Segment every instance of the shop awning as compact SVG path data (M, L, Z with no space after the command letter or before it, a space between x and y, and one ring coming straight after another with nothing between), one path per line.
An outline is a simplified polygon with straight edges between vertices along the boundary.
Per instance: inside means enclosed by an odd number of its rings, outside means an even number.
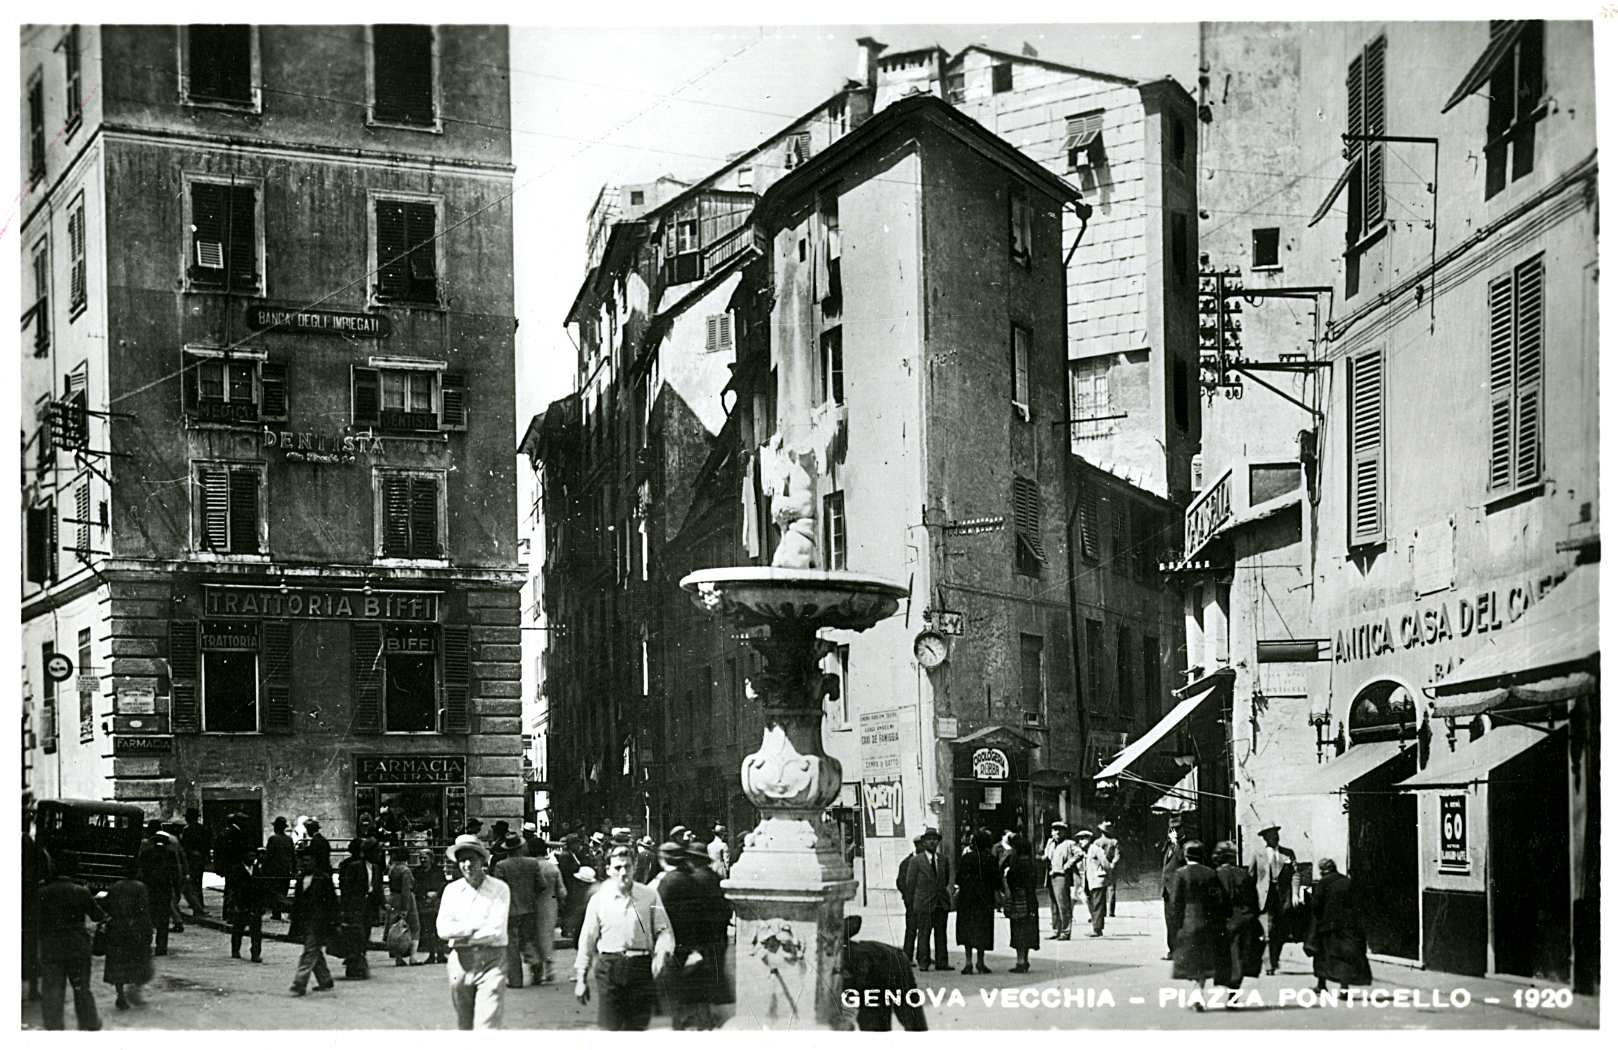
M1343 754L1299 774L1285 790L1277 793L1277 797L1292 797L1330 794L1341 790L1351 783L1397 757L1404 751L1416 746L1415 741L1386 740L1359 744L1351 747Z
M1578 665L1599 654L1599 619L1598 565L1576 566L1563 581L1527 610L1517 621L1495 632L1447 679L1431 687L1437 716L1478 714L1513 698L1527 702L1546 701L1595 691L1596 683L1590 670Z
M1166 813L1183 813L1197 809L1199 792L1198 787L1198 767L1193 767L1175 786L1163 794L1151 807L1151 811Z
M1559 734L1523 725L1504 725L1487 732L1484 736L1449 753L1438 752L1440 745L1435 742L1435 754L1426 769L1396 785L1400 789L1413 790L1464 786L1485 781L1492 770L1552 736L1563 739Z
M1166 715L1147 732L1120 751L1093 779L1099 781L1115 778L1188 718L1201 703L1218 691L1218 687L1230 681L1229 673L1214 672L1192 686L1196 691L1185 697Z

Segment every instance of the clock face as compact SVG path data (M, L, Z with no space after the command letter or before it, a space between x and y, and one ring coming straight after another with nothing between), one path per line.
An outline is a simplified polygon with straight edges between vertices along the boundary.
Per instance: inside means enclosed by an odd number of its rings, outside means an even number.
M929 669L939 666L948 657L948 645L944 636L932 631L923 631L917 635L914 645L915 656L922 666Z

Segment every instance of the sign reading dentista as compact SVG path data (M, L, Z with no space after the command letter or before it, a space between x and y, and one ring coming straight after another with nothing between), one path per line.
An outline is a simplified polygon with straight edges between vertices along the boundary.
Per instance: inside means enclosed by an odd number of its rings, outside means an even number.
M204 614L208 616L256 616L293 619L382 620L414 622L437 622L439 593L433 592L297 587L203 586Z

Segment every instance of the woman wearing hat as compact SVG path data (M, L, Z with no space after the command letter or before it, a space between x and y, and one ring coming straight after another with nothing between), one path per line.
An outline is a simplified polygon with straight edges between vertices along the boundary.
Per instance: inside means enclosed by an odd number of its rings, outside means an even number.
M1185 865L1175 872L1170 883L1170 928L1175 946L1172 976L1176 979L1195 981L1199 989L1222 972L1228 956L1225 924L1230 910L1223 886L1214 871L1205 864L1205 852L1201 842L1193 840L1184 845ZM1191 1005L1200 1012L1205 1008L1200 995L1193 998Z
M1004 878L1008 893L1005 913L1010 923L1010 946L1017 952L1017 964L1011 968L1013 973L1028 973L1030 968L1029 952L1040 947L1039 932L1038 889L1044 882L1039 866L1032 857L1032 846L1025 835L1018 833L1010 837L1008 844L1011 851L1004 873Z

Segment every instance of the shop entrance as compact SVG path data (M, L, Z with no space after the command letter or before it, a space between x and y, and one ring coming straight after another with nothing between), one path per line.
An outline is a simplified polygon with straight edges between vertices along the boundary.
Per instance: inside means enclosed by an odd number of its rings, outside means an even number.
M1348 865L1363 907L1363 922L1369 949L1375 953L1416 959L1420 949L1419 872L1417 846L1417 798L1412 792L1398 793L1393 785L1417 772L1417 747L1407 747L1395 758L1350 783L1347 788L1349 843Z
M953 758L953 817L956 854L970 845L973 832L984 827L998 840L1008 829L1030 834L1029 789L1026 773L1028 758L1023 740L1002 727L991 727L956 741Z
M246 818L242 825L248 841L256 848L264 843L262 800L256 796L212 797L212 791L202 801L201 810L204 824L213 831L213 843L217 844L231 814L238 813Z
M1568 800L1566 737L1558 732L1493 770L1489 780L1489 862L1492 902L1491 930L1495 972L1565 983L1571 977Z
M355 756L355 822L367 816L388 844L420 849L438 849L450 843L466 821L465 755L393 755L359 754Z

